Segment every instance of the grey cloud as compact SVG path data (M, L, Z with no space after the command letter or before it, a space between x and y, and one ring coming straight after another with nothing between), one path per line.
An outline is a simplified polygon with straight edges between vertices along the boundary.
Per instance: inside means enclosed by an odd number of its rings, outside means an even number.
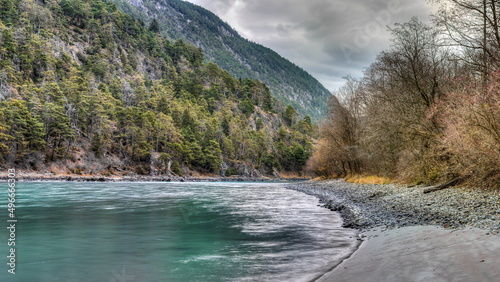
M291 31L292 31L294 26L292 25L285 25L281 23L278 23L276 26L276 31L277 31L279 36L284 37L290 35Z
M427 19L430 9L424 0L417 1L412 0L287 0L188 0L212 11L235 28L239 33L251 40L259 43L272 49L309 72L329 89L333 90L342 85L342 77L348 75L361 76L363 71L375 58L378 53L390 46L390 36L386 29L387 25L392 26L396 23L408 21L412 16L418 16L423 20Z

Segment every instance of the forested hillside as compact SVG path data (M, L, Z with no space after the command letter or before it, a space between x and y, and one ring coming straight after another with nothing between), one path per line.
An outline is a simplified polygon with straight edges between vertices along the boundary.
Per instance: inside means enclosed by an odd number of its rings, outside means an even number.
M259 79L268 85L272 94L277 100L293 106L302 116L309 115L315 120L321 119L327 111L326 102L331 93L326 89L314 78L306 72L268 48L247 40L243 38L227 24L211 12L201 7L185 1L177 0L114 0L121 9L142 19L147 23L151 23L154 19L158 24L159 32L171 39L181 39L202 49L206 55L206 59L215 63L235 77L242 78Z
M455 184L462 182L483 187L500 187L500 56L500 20L497 16L498 1L445 1L450 5L441 9L433 24L427 25L415 18L406 23L396 25L392 30L393 45L390 49L381 53L376 60L366 71L362 80L350 79L342 89L336 93L340 100L331 100L330 112L321 129L321 139L309 164L310 169L323 176L344 176L352 174L374 174L397 179L414 184L444 182Z
M282 170L299 172L310 154L312 126L309 116L299 120L293 107L276 107L273 103L268 87L257 80L236 79L213 63L204 63L202 50L180 41L169 41L159 35L157 26L143 22L119 11L114 3L101 0L49 0L42 2L30 0L2 0L0 18L0 165L42 171L101 174L133 173L144 174L172 174L211 173L215 174L256 176Z

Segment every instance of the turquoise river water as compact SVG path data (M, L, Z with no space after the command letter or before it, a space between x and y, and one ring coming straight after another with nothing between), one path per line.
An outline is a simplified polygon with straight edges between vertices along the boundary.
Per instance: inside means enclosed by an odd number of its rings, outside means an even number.
M0 229L0 252L3 262L0 267L0 281L79 281L103 281L107 282L142 281L311 281L329 270L356 247L354 230L341 228L341 219L337 214L320 207L316 198L284 188L284 184L270 183L90 183L68 182L17 182L16 187L15 274L9 273L9 230L7 202L7 182L0 184L0 198L2 202L0 213L4 227Z

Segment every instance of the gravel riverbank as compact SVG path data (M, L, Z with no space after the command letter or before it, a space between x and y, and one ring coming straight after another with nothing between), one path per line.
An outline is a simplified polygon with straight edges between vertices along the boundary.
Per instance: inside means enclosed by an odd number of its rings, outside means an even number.
M295 190L318 197L323 206L341 214L344 220L344 227L358 229L362 231L377 227L393 228L420 225L438 225L448 228L476 227L496 233L500 233L500 191L485 191L476 189L460 188L450 188L425 194L423 192L426 187L418 186L409 188L401 185L377 185L348 183L343 180L333 180L329 181L311 181L288 185L287 188Z

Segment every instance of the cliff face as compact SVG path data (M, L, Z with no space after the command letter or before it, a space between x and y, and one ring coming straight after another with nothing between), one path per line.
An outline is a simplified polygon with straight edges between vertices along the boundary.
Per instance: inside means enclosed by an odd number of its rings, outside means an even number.
M182 39L202 49L208 61L214 62L235 77L257 79L267 84L273 97L287 105L293 105L302 116L308 115L315 120L321 119L326 111L326 101L331 94L314 78L306 72L268 48L242 38L238 33L214 14L196 5L181 0L114 0L120 8L127 12L142 18L145 22L149 23L154 19L158 20L160 33L172 39Z

